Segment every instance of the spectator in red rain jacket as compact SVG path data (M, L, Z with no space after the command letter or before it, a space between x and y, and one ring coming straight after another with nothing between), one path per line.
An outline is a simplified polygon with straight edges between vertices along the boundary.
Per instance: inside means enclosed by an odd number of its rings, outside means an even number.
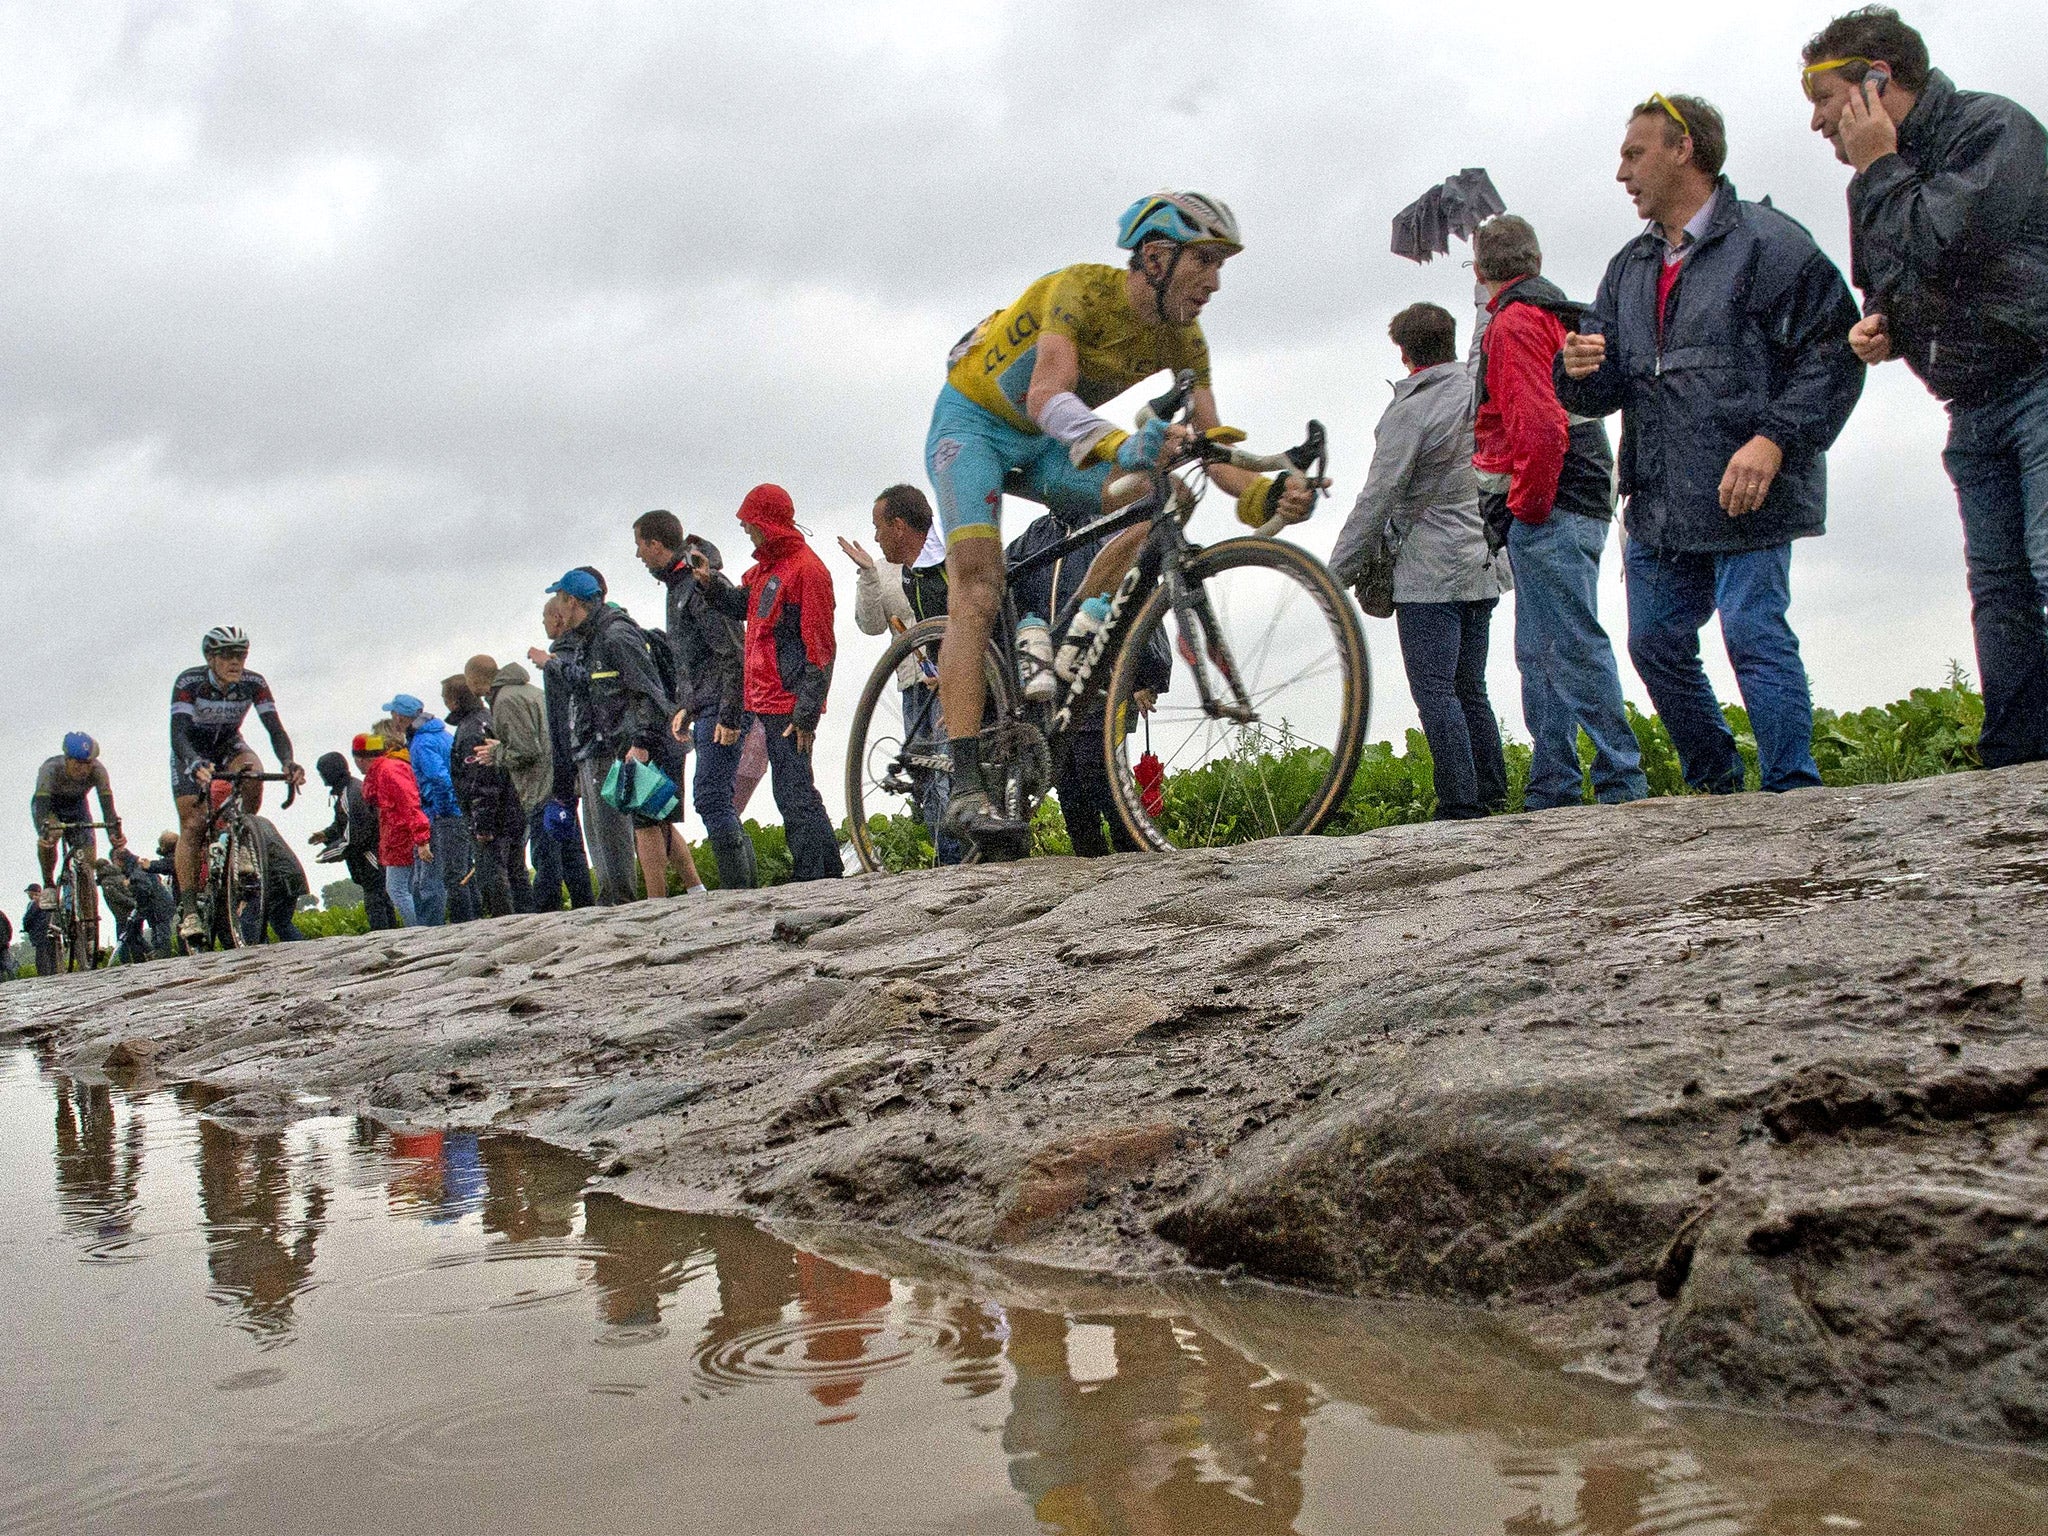
M780 485L762 484L749 491L736 516L754 544L757 559L736 588L714 586L709 567L692 560L697 579L717 609L745 621L744 686L746 708L762 721L768 748L774 797L783 819L796 881L837 877L842 873L837 838L815 783L810 755L829 687L834 657L834 593L828 570L796 527L792 499Z
M1626 716L1614 654L1597 612L1597 576L1612 517L1612 456L1599 421L1572 422L1560 402L1552 377L1552 364L1582 309L1541 277L1542 255L1535 231L1525 220L1509 215L1492 219L1474 235L1475 270L1490 296L1477 376L1474 461L1489 544L1508 551L1516 594L1515 648L1532 756L1524 803L1530 811L1580 803L1584 785L1577 744L1582 729L1593 742L1595 799L1605 804L1639 799L1648 793L1638 744Z
M414 887L420 863L432 861L432 827L422 808L418 787L408 762L387 752L384 739L376 734L355 737L351 750L363 779L363 797L377 814L379 833L378 853L390 902L405 928L419 926Z

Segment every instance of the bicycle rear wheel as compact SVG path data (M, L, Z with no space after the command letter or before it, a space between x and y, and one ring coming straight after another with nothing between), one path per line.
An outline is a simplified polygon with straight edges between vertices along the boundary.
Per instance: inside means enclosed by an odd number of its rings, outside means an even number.
M1363 632L1350 602L1318 559L1295 546L1278 540L1239 538L1198 551L1187 565L1195 633L1183 633L1164 581L1148 595L1116 657L1108 686L1103 751L1114 802L1126 831L1140 847L1158 850L1227 844L1316 831L1338 810L1356 769L1370 709L1370 668ZM1250 708L1248 719L1213 716L1203 706L1193 668L1203 666L1214 699L1234 704L1229 674L1234 669ZM1148 716L1141 716L1133 695L1169 665L1171 681Z
M849 835L864 870L879 872L931 867L937 858L931 830L946 808L951 768L946 727L939 710L936 681L938 651L946 629L945 617L923 620L897 637L869 676L852 720L844 783ZM1010 678L992 641L983 664L989 704L984 720L1005 718L1009 713Z

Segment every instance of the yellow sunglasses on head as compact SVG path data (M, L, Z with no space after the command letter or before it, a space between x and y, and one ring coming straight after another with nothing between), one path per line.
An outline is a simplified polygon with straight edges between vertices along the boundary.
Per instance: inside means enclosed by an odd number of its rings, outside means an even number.
M1819 75L1846 68L1861 66L1867 71L1876 61L1858 56L1849 56L1816 62L1804 67L1801 72L1801 81L1803 92L1809 101L1815 100L1815 78Z
M1660 92L1651 94L1647 99L1646 105L1660 108L1672 118L1687 136L1691 136L1690 126L1686 119L1667 96Z

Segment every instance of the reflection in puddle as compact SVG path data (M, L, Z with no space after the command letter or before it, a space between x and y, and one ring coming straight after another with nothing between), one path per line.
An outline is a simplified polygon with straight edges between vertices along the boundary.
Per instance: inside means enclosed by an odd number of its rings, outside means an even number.
M0 1391L0 1530L388 1531L448 1524L497 1531L1252 1533L1368 1531L1514 1535L2048 1529L2048 1475L2026 1460L1969 1456L1922 1442L1825 1437L1758 1420L1653 1413L1615 1389L1568 1376L1467 1314L1382 1308L1185 1279L1156 1287L1019 1272L857 1233L804 1233L795 1245L744 1221L651 1210L587 1188L585 1165L523 1139L317 1117L281 1127L207 1118L204 1093L69 1080L20 1051L0 1060L0 1261L10 1297L8 1376Z

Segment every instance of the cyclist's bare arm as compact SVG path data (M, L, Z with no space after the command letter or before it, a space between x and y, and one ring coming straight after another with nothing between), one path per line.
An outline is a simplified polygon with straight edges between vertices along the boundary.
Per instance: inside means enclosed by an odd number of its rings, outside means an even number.
M1034 422L1038 422L1047 404L1057 395L1073 392L1078 386L1080 375L1078 350L1070 337L1047 329L1037 337L1033 371L1026 398L1026 415Z

